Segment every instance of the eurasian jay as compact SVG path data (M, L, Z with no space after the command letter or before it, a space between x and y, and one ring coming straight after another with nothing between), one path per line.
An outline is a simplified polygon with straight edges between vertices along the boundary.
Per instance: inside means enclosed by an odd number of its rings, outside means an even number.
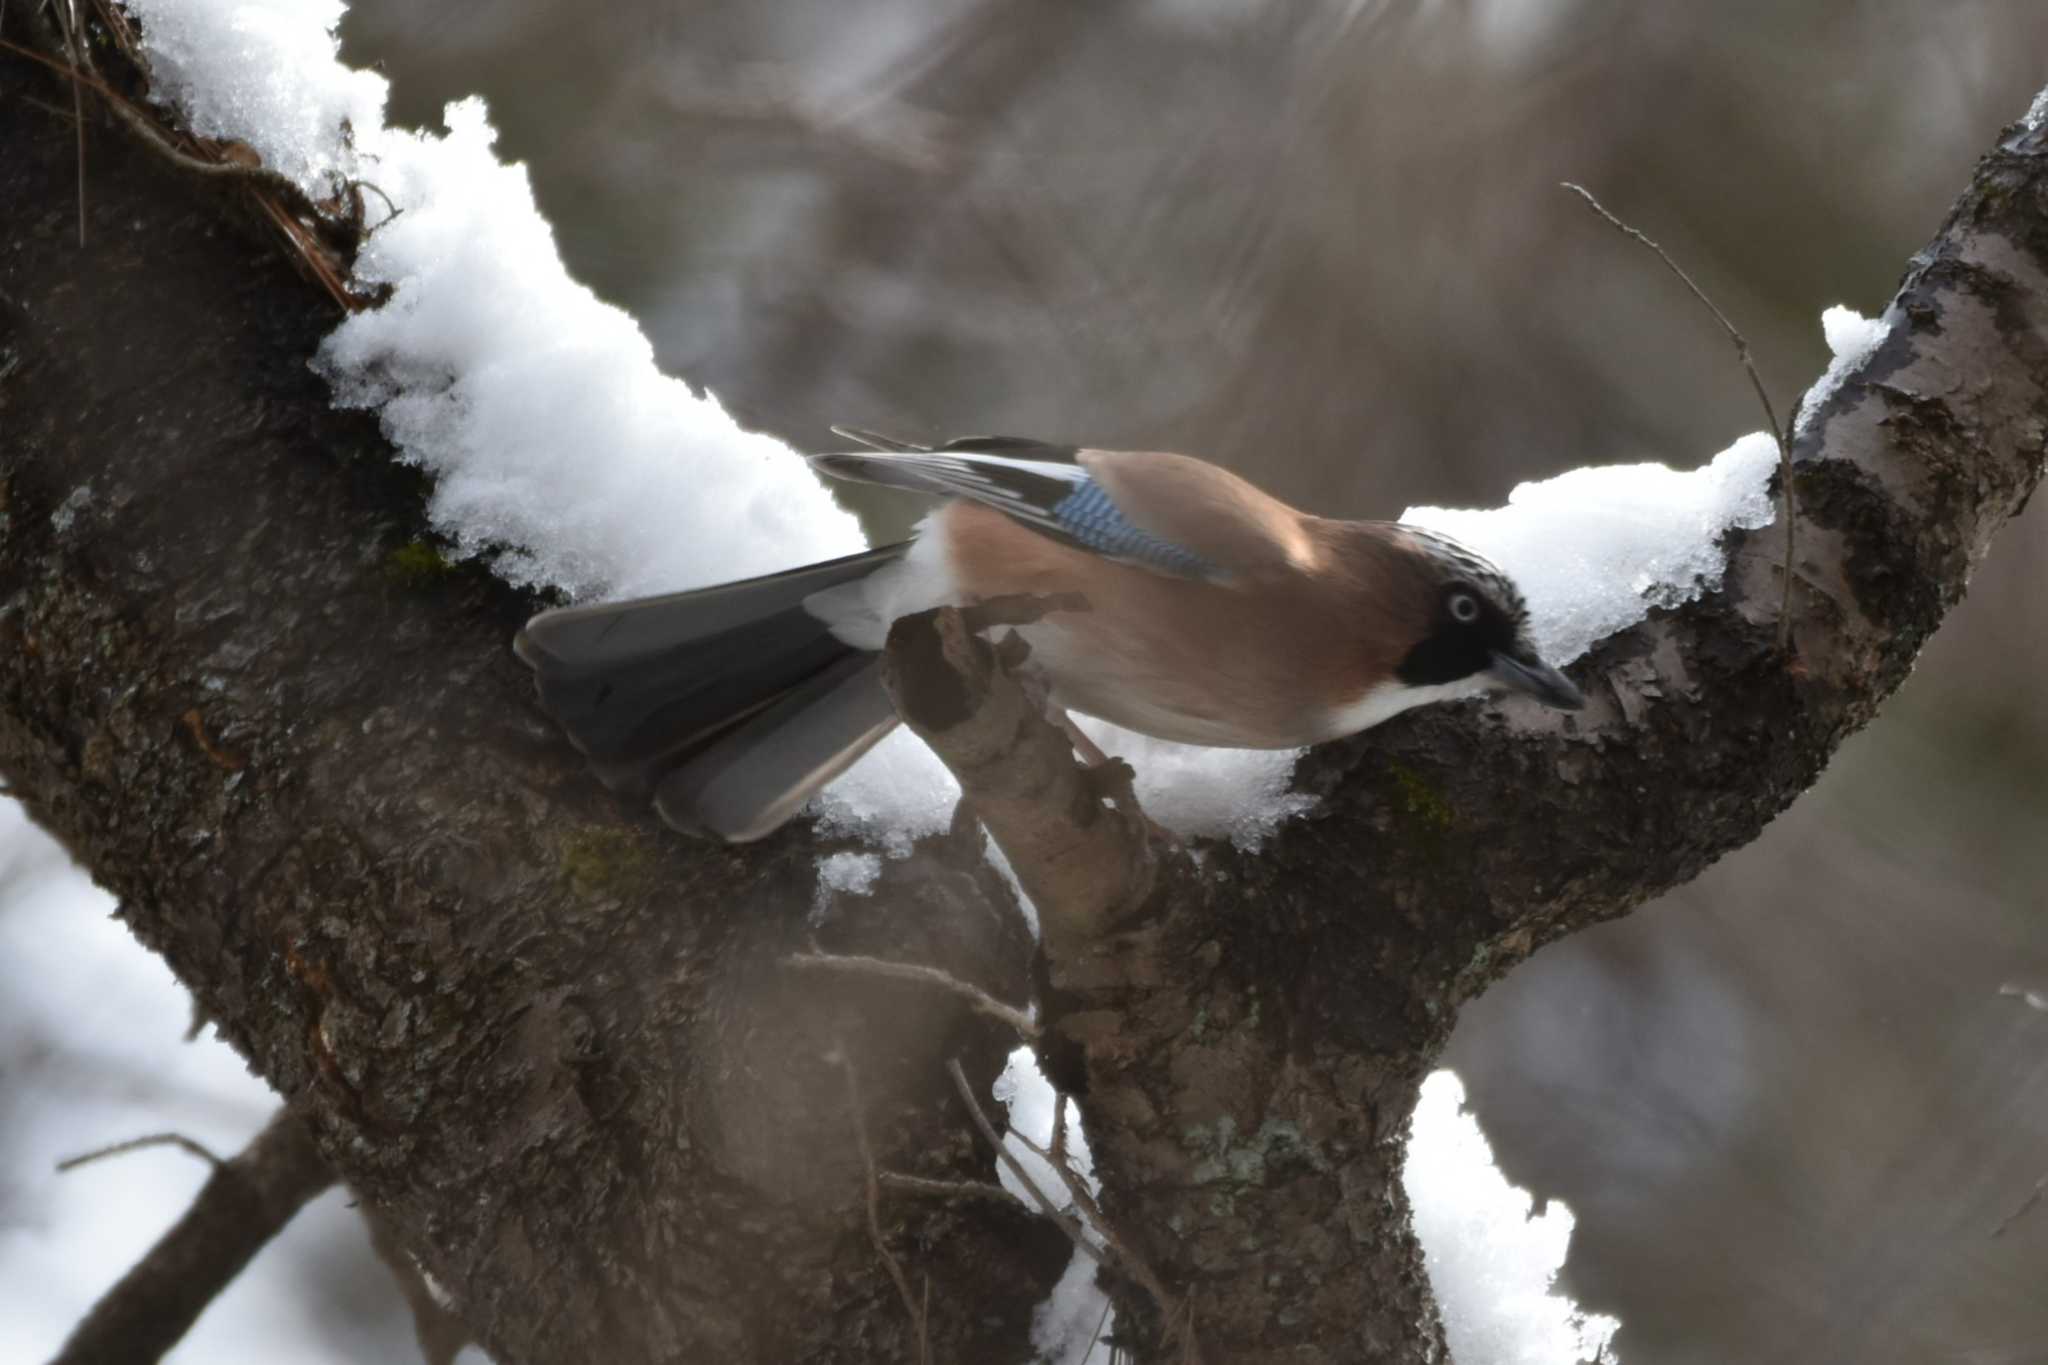
M529 620L514 648L537 673L542 700L609 787L653 802L670 825L739 843L769 834L898 723L881 681L880 653L893 620L929 608L1012 595L1079 596L1087 604L1020 627L1049 702L1169 741L1243 748L1293 748L1355 733L1414 706L1494 690L1516 691L1563 710L1582 706L1581 693L1531 646L1523 597L1501 570L1450 539L1403 523L1323 519L1292 508L1224 469L1185 455L1073 448L1014 438L976 436L929 449L841 428L873 450L811 457L824 474L948 497L912 540L768 576L678 594L546 611Z

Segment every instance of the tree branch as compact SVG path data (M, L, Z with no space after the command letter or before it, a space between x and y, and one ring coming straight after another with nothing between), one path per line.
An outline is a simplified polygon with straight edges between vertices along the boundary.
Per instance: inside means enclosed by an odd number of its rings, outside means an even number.
M976 1012L1004 1024L1025 1040L1039 1035L1038 1025L1026 1012L996 999L986 992L939 969L921 964L891 961L865 956L805 952L791 955L784 960L787 965L798 969L840 972L917 983L950 992L962 999Z
M1088 942L1151 896L1158 868L1151 827L1128 807L1105 804L1102 790L1074 760L1070 740L1044 718L1036 701L998 661L996 647L978 634L964 609L944 608L897 620L890 630L884 660L884 681L906 725L935 749L962 783L964 798L1010 859L1026 892L1038 908L1047 945Z
M130 1139L62 1160L56 1166L58 1173L65 1173L96 1161L157 1146L175 1146L200 1159L217 1169L226 1164L223 1159L202 1144L177 1133L160 1133Z
M993 1077L1014 1037L948 991L903 991L869 975L783 969L815 936L833 954L925 963L1000 1000L1029 997L1029 940L970 828L886 862L871 896L810 921L818 858L841 845L801 825L740 851L679 840L606 794L546 723L505 643L535 603L476 571L409 583L387 561L425 530L419 477L394 465L373 420L336 410L306 364L333 310L222 224L175 167L112 136L94 142L93 232L82 252L63 234L13 230L0 260L0 401L0 774L103 883L254 1067L316 1122L343 1175L451 1296L500 1365L576 1360L805 1362L916 1359L918 1338L866 1235L865 1166L841 1124L835 1038L856 1061L875 1167L933 1181L985 1180L987 1160L957 1123L944 1063ZM1589 708L1575 717L1474 704L1417 713L1309 755L1297 779L1321 803L1252 856L1218 843L1185 856L1104 795L971 635L939 618L904 628L896 680L906 717L943 747L1046 918L1043 1060L1061 1090L1081 1097L1107 1214L1177 1302L1200 1300L1202 1349L1235 1365L1323 1358L1420 1362L1443 1354L1398 1171L1415 1091L1465 1001L1546 940L1626 911L1748 839L1812 781L1840 739L1868 721L2039 478L2048 410L2048 133L2011 130L1903 281L1890 336L1799 433L1792 477L1802 510L1792 669L1776 644L1778 567L1755 534L1731 535L1726 589L1606 640L1589 662ZM1058 1231L995 1199L901 1199L878 1210L890 1245L930 1247L929 1347L933 1360L1012 1359L1070 1250ZM43 119L0 120L0 197L11 225L69 221L75 188L69 130ZM1151 1296L1115 1281L1120 1338L1144 1361L1173 1359ZM61 97L32 64L0 53L0 89Z
M88 1313L64 1344L52 1365L146 1365L160 1359L185 1335L202 1311L301 1207L334 1182L303 1119L287 1106L236 1156L217 1165L185 1214ZM141 1143L127 1143L72 1161L67 1166L119 1151L134 1151Z

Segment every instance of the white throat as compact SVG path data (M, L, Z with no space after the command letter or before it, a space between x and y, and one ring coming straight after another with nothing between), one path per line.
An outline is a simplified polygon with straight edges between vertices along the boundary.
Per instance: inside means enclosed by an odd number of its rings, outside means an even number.
M1408 709L1427 704L1476 696L1488 690L1483 678L1475 676L1443 684L1409 685L1393 679L1376 685L1354 701L1334 709L1329 715L1327 737L1333 739L1368 729Z

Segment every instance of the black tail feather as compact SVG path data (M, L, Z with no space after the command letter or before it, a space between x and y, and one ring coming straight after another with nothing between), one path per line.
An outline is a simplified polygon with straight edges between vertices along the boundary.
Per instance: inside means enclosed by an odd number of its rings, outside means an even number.
M731 839L759 838L787 818L817 789L879 739L893 723L872 655L842 643L802 607L810 594L864 577L902 556L900 544L786 572L688 593L545 612L532 619L514 643L519 657L535 670L543 702L608 786L631 796L654 797L669 823ZM696 810L698 791L709 806Z
M894 707L882 683L879 656L853 652L705 744L667 772L655 790L655 806L671 826L711 833L732 843L764 837L790 818L817 791L880 740L898 722Z

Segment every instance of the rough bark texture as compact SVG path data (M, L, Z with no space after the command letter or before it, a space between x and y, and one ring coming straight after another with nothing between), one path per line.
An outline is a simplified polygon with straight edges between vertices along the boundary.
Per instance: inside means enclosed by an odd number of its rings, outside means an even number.
M852 1062L878 1164L915 1175L982 1179L989 1163L945 1077L952 1057L983 1085L1011 1040L948 993L780 964L806 945L939 965L1010 1002L1030 991L1031 946L970 830L889 863L870 897L819 901L813 865L829 844L803 825L737 851L687 842L606 796L542 717L505 643L533 602L421 550L420 489L364 419L334 412L305 362L334 316L231 207L96 129L87 246L76 246L71 129L8 91L54 89L19 60L0 59L0 772L109 889L255 1067L304 1110L332 1166L383 1213L503 1365L571 1360L824 1362L916 1359L916 1330L870 1241L842 1056ZM1576 670L1591 704L1574 719L1519 706L1436 708L1312 754L1300 777L1323 801L1253 857L1222 846L1160 860L1159 891L1121 932L1053 952L1044 1002L1057 1075L1082 1095L1110 1215L1216 1362L1424 1361L1444 1354L1398 1178L1398 1145L1422 1077L1463 1002L1543 941L1631 908L1747 840L1812 781L1842 736L1869 720L2040 475L2048 423L2048 138L2018 130L1992 152L1902 288L1890 337L1800 439L1795 657L1776 650L1777 536L1731 536L1727 589L1614 637ZM1016 1207L884 1190L880 1227L914 1285L929 1277L933 1361L1021 1358L1031 1311L1068 1256L1062 1234ZM1152 1295L1115 1281L1140 1359L1179 1358Z
M306 1203L333 1183L334 1176L322 1159L307 1126L288 1107L280 1111L241 1154L218 1164L184 1215L93 1308L67 1340L52 1365L102 1365L115 1361L144 1365L160 1360L186 1333L208 1304Z

